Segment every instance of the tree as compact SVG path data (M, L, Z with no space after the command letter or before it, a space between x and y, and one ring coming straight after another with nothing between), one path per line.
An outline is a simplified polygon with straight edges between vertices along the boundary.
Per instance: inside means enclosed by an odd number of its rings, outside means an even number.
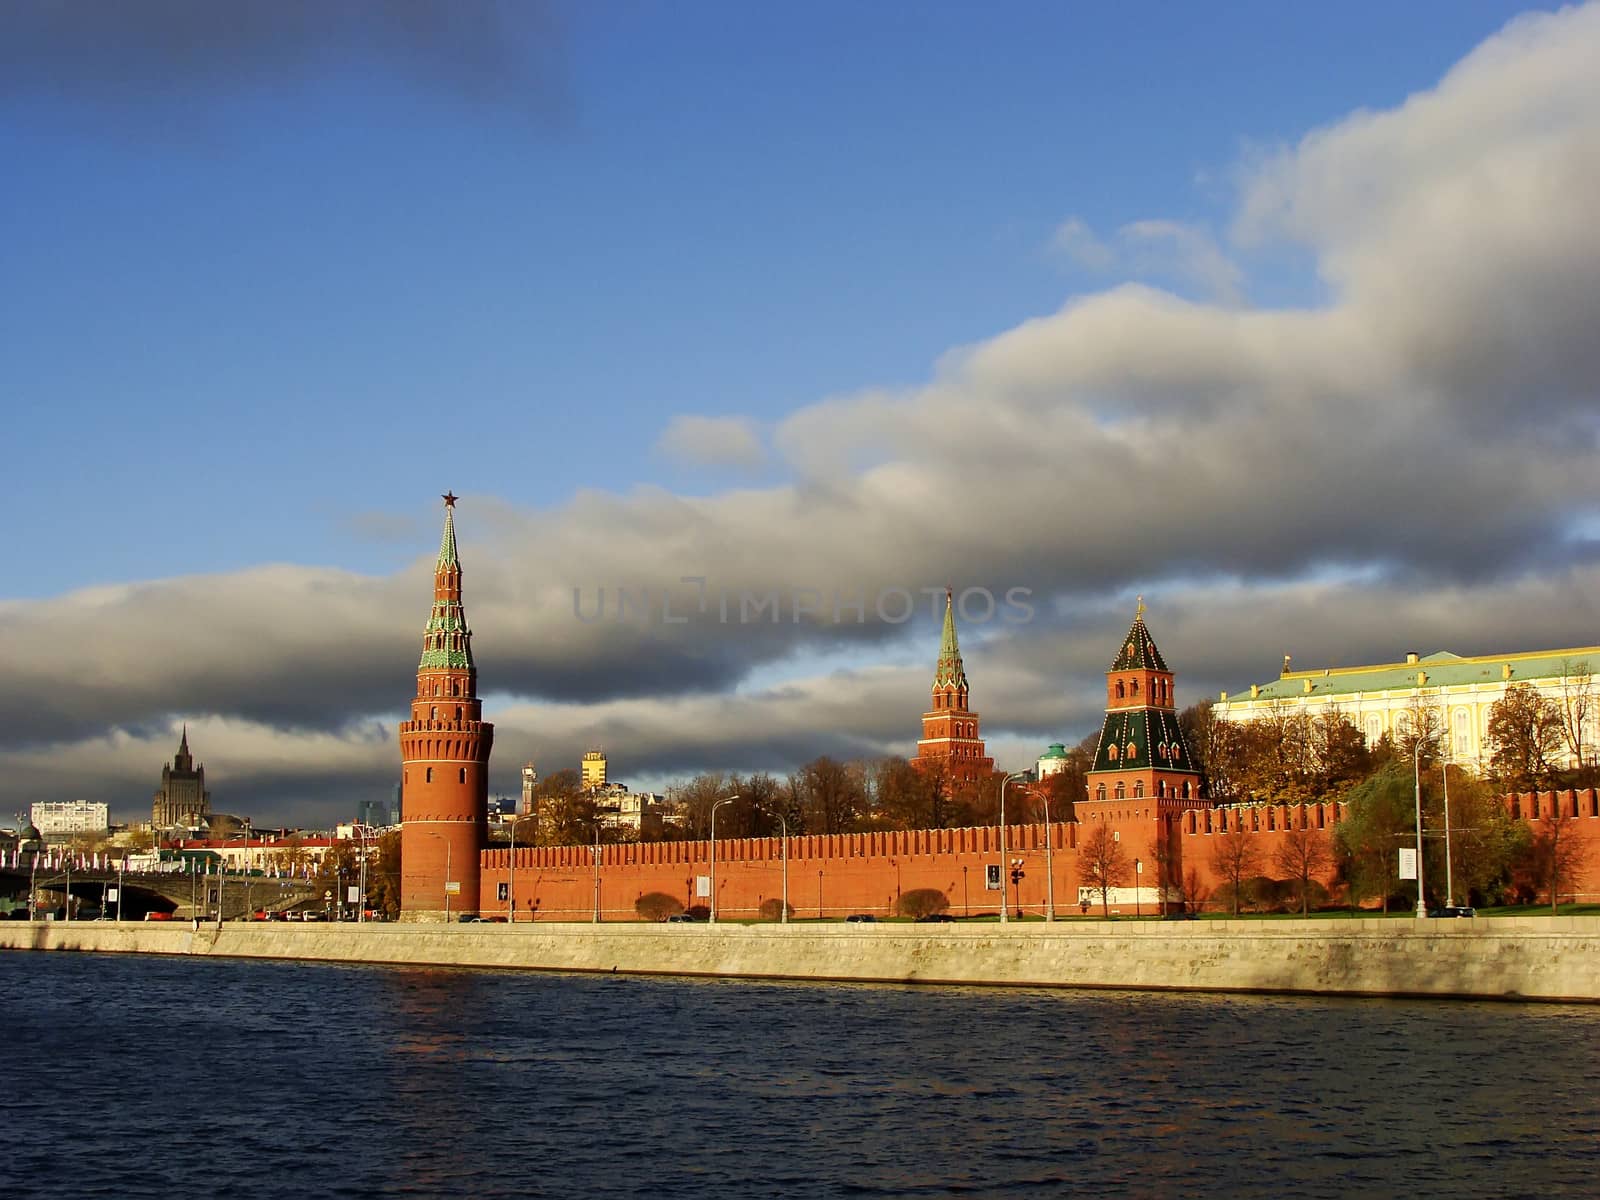
M1560 707L1543 697L1528 683L1512 684L1489 711L1487 742L1492 749L1490 769L1503 786L1510 790L1523 791L1535 790L1548 783L1553 770L1552 757L1559 752L1563 737Z
M1313 882L1317 882L1317 876L1334 862L1329 836L1322 830L1297 825L1284 834L1274 855L1274 866L1297 884L1301 915L1308 915Z
M369 862L367 876L367 904L387 920L397 920L401 911L400 895L402 835L400 829L392 829L379 834L377 841L377 852L375 858Z
M920 888L905 892L897 900L896 907L898 914L915 919L947 911L949 907L949 899L943 891L932 888Z
M1109 917L1109 890L1122 885L1130 869L1130 864L1120 844L1106 824L1098 823L1085 839L1079 851L1079 865L1082 876L1100 896L1104 916Z
M942 765L920 767L901 757L894 756L880 760L872 769L875 782L872 822L876 828L899 830L941 827L949 806L945 794L945 774Z
M1524 859L1533 837L1526 823L1511 817L1498 790L1460 767L1449 765L1450 867L1456 895L1469 897L1478 903L1492 902L1502 894L1516 863ZM1430 824L1435 807L1431 788L1426 801ZM1442 821L1442 797L1438 807Z
M866 806L865 790L861 779L840 763L824 755L802 767L794 783L807 831L827 835L851 832L857 829Z
M1524 868L1533 883L1547 892L1552 913L1558 912L1558 902L1563 886L1570 887L1587 859L1586 846L1579 838L1578 819L1572 809L1563 809L1558 801L1553 811L1542 819L1525 854Z
M768 921L777 921L782 919L785 913L785 903L781 897L769 897L761 902L758 911L761 918ZM787 914L792 917L795 911L794 906L790 903L787 907Z
M535 844L543 846L566 846L592 843L595 817L595 803L593 797L583 789L579 772L571 768L554 772L538 781L534 789L535 812L537 816ZM526 844L519 836L519 844Z
M1227 881L1231 896L1232 916L1239 917L1241 898L1245 891L1245 881L1260 873L1262 860L1261 846L1253 835L1235 821L1228 832L1215 835L1212 847L1211 864L1215 872Z
M1413 763L1397 757L1348 793L1346 815L1333 832L1352 906L1363 896L1379 896L1385 913L1397 879L1397 849L1415 838Z
M1594 684L1588 661L1574 663L1564 660L1561 667L1559 710L1563 739L1575 769L1582 771L1592 754L1588 746L1587 737L1596 705Z
M636 913L645 920L657 922L665 921L668 917L682 913L684 909L682 902L670 894L659 892L652 892L641 895L634 904Z

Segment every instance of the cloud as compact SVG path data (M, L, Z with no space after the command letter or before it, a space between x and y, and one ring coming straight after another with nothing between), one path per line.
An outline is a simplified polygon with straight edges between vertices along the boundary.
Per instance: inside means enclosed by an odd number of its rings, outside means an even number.
M767 456L754 422L741 417L711 417L692 415L681 415L674 418L660 436L655 447L656 452L684 465L754 469L762 465Z
M1103 697L1103 674L1140 591L1186 700L1273 677L1282 654L1334 665L1444 648L1466 653L1581 645L1594 639L1600 548L1572 534L1600 505L1595 471L1600 354L1589 314L1600 309L1600 97L1587 65L1600 58L1600 8L1516 21L1427 91L1384 113L1357 113L1241 169L1234 243L1306 246L1329 285L1327 303L1299 310L1193 299L1125 281L944 355L920 385L827 397L788 416L772 433L785 481L689 498L660 488L580 493L559 507L531 511L470 497L457 511L481 683L497 722L496 787L511 788L521 757L563 765L594 740L607 744L624 778L707 766L786 765L817 753L909 748L925 698L937 621L832 614L832 598L928 587L1032 588L1039 615L1029 626L962 630L976 701L993 735L1047 741L1091 727ZM42 798L114 786L80 763L115 763L116 797L147 795L178 714L249 731L230 792L286 806L308 791L272 764L303 762L325 802L383 791L398 761L388 730L409 694L431 587L425 546L415 564L390 578L288 566L124 585L0 605L0 765ZM740 621L744 599L821 595L825 612ZM717 418L725 455L760 447L747 423ZM649 595L650 618L615 619L618 588ZM680 421L663 436L699 450L718 442ZM853 670L808 676L802 664L818 654ZM574 588L590 614L605 586L608 618L578 620ZM1142 241L1183 248L1181 232L1156 227ZM754 686L781 669L794 677L779 688Z
M1050 249L1097 274L1121 270L1140 278L1167 279L1195 286L1203 296L1232 305L1240 302L1244 277L1241 268L1223 251L1214 237L1200 227L1167 219L1145 219L1121 225L1111 242L1102 241L1081 218L1073 217L1060 224L1050 239Z
M1050 240L1051 248L1083 266L1096 271L1108 270L1115 264L1117 256L1114 250L1095 235L1090 227L1081 218L1071 217L1058 226Z
M208 101L242 86L298 87L305 76L333 62L367 61L416 87L476 103L511 105L534 113L559 107L562 91L561 30L545 0L453 0L448 6L422 0L363 3L351 0L139 0L138 4L111 0L10 0L0 7L0 103L29 95L82 103L120 120L133 104Z

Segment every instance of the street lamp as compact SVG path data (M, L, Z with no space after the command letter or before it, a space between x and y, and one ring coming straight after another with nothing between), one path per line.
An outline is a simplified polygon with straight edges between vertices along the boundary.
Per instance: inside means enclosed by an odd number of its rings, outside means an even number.
M788 837L786 820L783 814L766 810L761 811L768 811L770 816L775 816L780 822L781 832L782 892L782 904L780 922L784 924L788 923L788 911L789 907L788 894L787 841Z
M448 925L450 918L450 887L452 871L451 862L452 847L448 838L436 831L424 829L419 832L439 839L446 845L446 878L444 882L444 920Z
M1135 892L1136 920L1142 916L1141 909L1141 899L1140 895L1143 866L1141 859L1135 858L1134 865L1136 878L1135 883Z
M515 876L515 863L516 835L518 820L518 815L513 812L510 834L510 854L508 866L507 900L508 910L508 924L514 924L516 919L515 896L514 888Z
M1446 883L1447 888L1446 905L1453 906L1453 867L1451 859L1451 844L1450 813L1448 789L1449 741L1448 717L1446 715L1446 727L1443 735L1445 739L1441 765L1443 784L1443 804L1445 831Z
M716 814L718 809L739 799L736 794L715 802L712 807L710 822L710 879L711 893L709 911L709 923L716 923L717 919L716 849Z
M353 827L353 832L358 837L360 844L360 859L358 881L359 894L357 916L357 923L364 923L367 894L367 880L368 838L374 831L369 825L357 822Z
M1045 858L1046 872L1046 911L1045 918L1047 922L1053 922L1055 917L1053 885L1052 840L1049 793L1046 791L1043 801L1046 838Z
M1007 830L1005 818L1005 795L1007 786L1014 780L1026 777L1026 771L1009 774L1003 779L1000 791L1000 857L1002 892L1002 902L1000 908L1000 921L1005 924L1008 920L1006 896L1006 878L1004 873L1007 869Z
M1420 749L1422 737L1421 722L1421 708L1419 703L1413 728L1414 786L1416 831L1415 842L1417 894L1416 918L1426 918L1426 910L1424 893L1423 831L1420 785Z

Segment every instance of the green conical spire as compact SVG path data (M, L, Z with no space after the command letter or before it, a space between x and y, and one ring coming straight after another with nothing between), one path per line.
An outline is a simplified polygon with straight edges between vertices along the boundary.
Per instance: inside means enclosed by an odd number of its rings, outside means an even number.
M446 507L445 518L437 567L458 566L456 541L453 525L453 507L456 497L451 493L446 493L443 497Z
M951 686L966 690L968 684L959 648L955 626L953 606L953 589L947 589L947 602L934 689Z

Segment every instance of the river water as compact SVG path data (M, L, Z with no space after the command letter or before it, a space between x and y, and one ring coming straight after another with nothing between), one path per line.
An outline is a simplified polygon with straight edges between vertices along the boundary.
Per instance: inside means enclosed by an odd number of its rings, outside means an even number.
M677 980L54 953L0 953L0 1018L4 1024L0 1197L425 1196L880 1197L1098 1195L1268 1197L1272 1196L1600 1196L1600 1008L1487 1004Z

